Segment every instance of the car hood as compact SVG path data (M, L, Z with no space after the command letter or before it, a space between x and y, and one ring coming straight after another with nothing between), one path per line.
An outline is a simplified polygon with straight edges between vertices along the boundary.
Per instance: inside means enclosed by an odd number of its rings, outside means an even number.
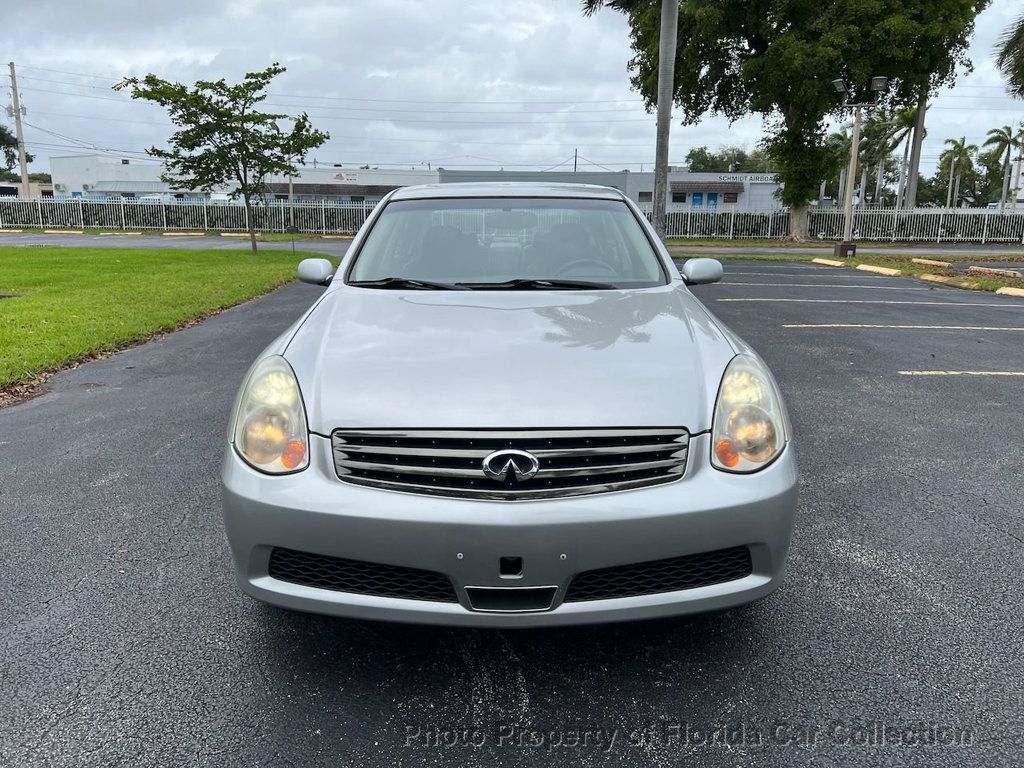
M577 292L397 291L340 287L328 293L295 332L284 353L299 378L311 431L326 435L338 428L687 427L692 433L709 429L718 382L735 351L728 337L687 290L677 284L646 290Z

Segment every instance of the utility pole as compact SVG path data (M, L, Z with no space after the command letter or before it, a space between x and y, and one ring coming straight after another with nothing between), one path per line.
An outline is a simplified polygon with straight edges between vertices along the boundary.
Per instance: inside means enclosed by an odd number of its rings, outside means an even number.
M666 227L666 210L668 190L668 164L672 106L674 89L674 69L677 41L679 0L662 0L659 45L656 158L653 200L653 225L659 237L664 239Z
M577 147L575 150L574 148L574 163L573 172L576 173L577 171L578 149Z
M21 179L21 185L20 196L24 198L30 198L30 193L26 154L22 122L22 110L16 77L15 62L9 62L12 98L12 108L15 125L16 137Z

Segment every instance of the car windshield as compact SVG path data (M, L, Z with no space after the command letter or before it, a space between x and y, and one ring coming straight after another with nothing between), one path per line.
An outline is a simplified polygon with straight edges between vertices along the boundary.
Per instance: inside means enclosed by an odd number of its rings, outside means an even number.
M450 198L394 201L386 205L362 245L347 279L350 285L384 288L503 290L525 289L534 290L633 288L656 286L667 282L661 263L632 209L622 200L554 198Z

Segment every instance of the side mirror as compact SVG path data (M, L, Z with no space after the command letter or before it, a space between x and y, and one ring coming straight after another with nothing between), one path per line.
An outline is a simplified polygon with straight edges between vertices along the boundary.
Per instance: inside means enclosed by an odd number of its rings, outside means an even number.
M327 285L332 279L334 272L334 266L329 260L321 258L309 258L301 261L298 266L297 271L299 280L303 282L318 285Z
M683 263L681 270L682 277L688 285L706 284L720 281L723 277L724 273L723 265L717 259L707 258L692 258Z

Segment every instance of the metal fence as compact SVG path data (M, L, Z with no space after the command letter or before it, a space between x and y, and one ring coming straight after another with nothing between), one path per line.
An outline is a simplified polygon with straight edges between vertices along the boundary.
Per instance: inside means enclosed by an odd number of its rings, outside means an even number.
M111 200L106 201L0 198L0 229L95 229L114 231L152 230L169 231L247 231L249 222L246 210L241 204L181 201L170 203ZM1024 244L1024 210L958 209L865 209L854 212L854 237L858 240L995 242ZM760 211L699 209L671 209L667 214L667 237L707 239L781 239L789 234L789 212L784 210ZM253 207L254 228L261 232L285 232L293 224L298 232L323 234L356 232L374 207L375 203L331 203L324 201L294 202L279 201ZM839 240L843 229L843 211L831 208L809 212L809 235L818 240Z
M248 231L249 214L242 204L182 201L171 203L112 200L106 201L0 198L0 228L82 229L93 228L115 231L150 230L173 231ZM285 232L292 224L302 233L355 233L373 209L374 203L294 202L290 207L286 202L254 206L252 212L254 228L261 232Z

